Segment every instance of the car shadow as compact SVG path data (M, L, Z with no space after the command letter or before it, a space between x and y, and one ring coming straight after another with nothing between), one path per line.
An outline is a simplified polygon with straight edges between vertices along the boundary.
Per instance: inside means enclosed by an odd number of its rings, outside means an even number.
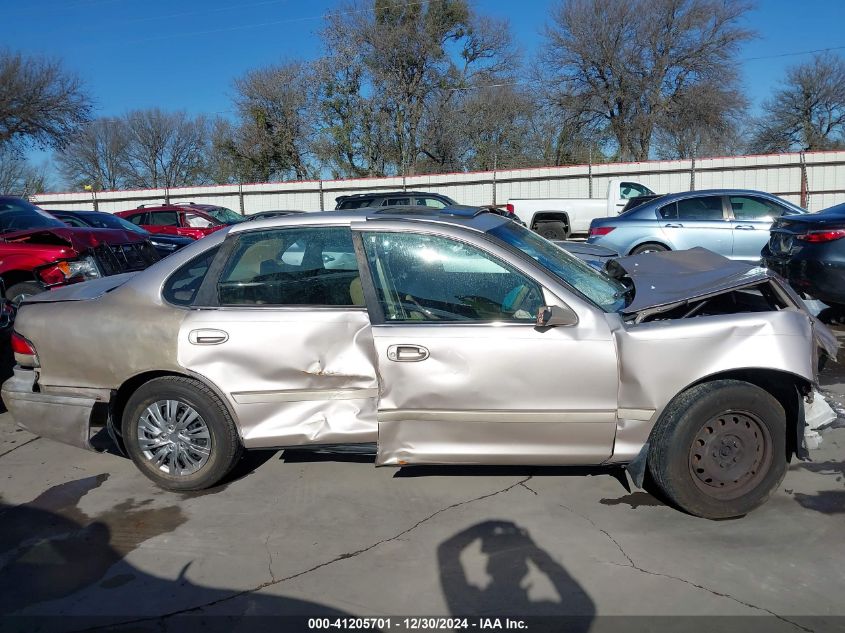
M440 543L437 549L437 557L441 590L451 613L455 615L477 614L516 617L556 616L553 620L544 622L557 631L579 632L588 630L596 612L595 604L588 594L557 560L535 542L527 530L510 521L490 520L472 525ZM530 631L542 630L542 621L531 622Z
M0 587L0 617L3 631L31 631L45 628L58 631L103 627L120 631L250 631L309 631L307 617L351 617L348 613L315 602L230 588L201 585L189 578L191 563L185 565L176 578L162 578L135 567L125 557L146 542L174 531L187 520L179 504L155 508L151 499L131 499L91 516L80 508L81 498L107 481L107 473L54 486L29 503L13 506L0 502ZM46 615L69 611L85 615ZM201 609L214 605L213 617ZM40 605L53 601L48 610Z

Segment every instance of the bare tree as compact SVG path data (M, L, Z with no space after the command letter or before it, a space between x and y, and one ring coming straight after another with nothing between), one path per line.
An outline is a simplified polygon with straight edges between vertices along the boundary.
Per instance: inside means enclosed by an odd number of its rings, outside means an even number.
M21 197L25 197L46 191L48 187L46 168L36 168L10 148L0 149L0 194L13 195Z
M313 124L310 108L311 68L301 61L254 70L235 81L236 96L235 103L239 119L233 148L242 172L250 180L261 181L292 176L299 180L308 177L310 170L308 162Z
M70 137L66 147L60 150L56 156L60 172L69 184L76 187L91 186L97 191L118 189L124 186L130 173L128 149L130 140L127 124L124 119L107 117L93 120Z
M751 149L766 152L827 149L845 146L845 61L841 56L829 53L814 56L811 61L788 68L786 77L774 94L763 106L764 114L757 123Z
M81 83L76 76L62 68L59 62L39 57L30 57L0 49L0 146L12 144L18 147L29 144L42 148L62 146L69 135L78 129L88 118L90 111L90 102L83 92Z
M741 150L743 143L743 120L748 105L746 100L734 87L734 81L723 82L702 82L694 84L678 94L677 98L669 105L657 128L655 141L657 157L670 159L733 154Z
M134 187L151 188L184 186L198 183L205 179L204 169L209 147L208 121L202 116L192 118L183 111L168 113L156 108L130 112L125 118L128 135L128 169L127 184Z
M730 89L737 50L753 34L740 25L750 5L741 0L564 0L553 13L553 23L546 29L546 41L540 59L540 67L546 80L558 87L550 96L571 121L594 130L609 131L614 138L619 158L642 160L649 158L655 132L679 101L697 84L722 82L725 89Z

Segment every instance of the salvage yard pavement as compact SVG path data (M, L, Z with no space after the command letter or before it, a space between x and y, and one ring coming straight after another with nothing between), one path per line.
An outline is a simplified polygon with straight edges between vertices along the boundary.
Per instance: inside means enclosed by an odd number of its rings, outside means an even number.
M640 622L645 631L657 616L763 616L737 620L777 631L845 630L845 467L845 415L821 433L823 441L809 462L793 462L784 482L770 501L744 519L716 522L686 516L643 491L627 489L623 471L611 469L443 468L374 469L371 455L280 451L249 454L230 483L202 493L178 494L156 489L123 457L82 451L16 430L8 413L0 414L0 610L6 624L23 630L35 622L50 622L49 630L80 630L95 624L125 623L127 632L145 624L166 630L183 615L240 615L375 616L424 615L576 615L575 630L613 630ZM845 397L845 365L833 365L824 374L823 388L841 414ZM645 616L621 620L609 616Z

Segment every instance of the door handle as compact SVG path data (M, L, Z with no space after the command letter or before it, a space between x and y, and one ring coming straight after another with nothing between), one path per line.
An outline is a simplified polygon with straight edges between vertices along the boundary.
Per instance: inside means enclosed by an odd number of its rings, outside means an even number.
M736 224L734 228L738 230L755 230L755 226L748 224Z
M388 359L395 362L417 362L425 360L430 356L429 350L423 346L411 344L398 344L389 346L387 352Z
M215 329L197 329L189 332L189 343L196 345L216 345L221 344L227 341L229 336L227 332Z
M668 223L663 226L666 228L683 228L683 224L679 223Z

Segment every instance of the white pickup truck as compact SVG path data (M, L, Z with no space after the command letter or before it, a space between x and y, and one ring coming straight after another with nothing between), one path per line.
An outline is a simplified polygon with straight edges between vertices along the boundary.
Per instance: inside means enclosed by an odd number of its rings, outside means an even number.
M614 216L620 212L629 199L644 195L654 195L653 191L641 183L626 179L610 179L606 198L589 198L585 199L559 198L509 199L506 207L509 212L513 213L529 227L548 239L566 240L570 234L586 234L593 218Z

